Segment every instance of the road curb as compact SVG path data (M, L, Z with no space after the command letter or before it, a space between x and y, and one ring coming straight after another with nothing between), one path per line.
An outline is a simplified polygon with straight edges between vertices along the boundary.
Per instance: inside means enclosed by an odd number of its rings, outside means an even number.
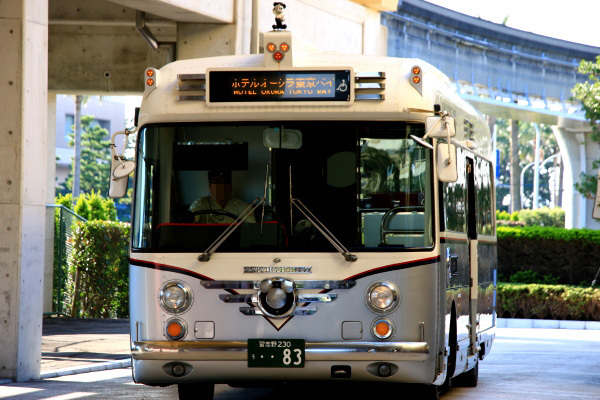
M40 379L45 379L77 374L122 368L126 368L131 366L131 358L101 363L95 364L89 364L78 367L66 368L47 371L40 374Z
M553 320L525 319L517 319L497 318L497 328L529 328L552 329L562 329L585 330L600 330L600 321L575 321Z

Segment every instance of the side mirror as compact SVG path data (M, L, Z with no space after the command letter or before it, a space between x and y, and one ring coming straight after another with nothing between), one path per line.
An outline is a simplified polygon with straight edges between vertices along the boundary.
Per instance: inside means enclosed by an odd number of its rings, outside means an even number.
M441 116L426 117L425 127L426 133L420 138L414 135L409 135L413 140L419 144L432 150L434 149L433 146L425 141L427 138L446 139L449 144L450 139L456 135L455 124L454 118L449 116L447 112L444 111Z
M436 159L437 163L437 174L440 181L449 183L456 182L458 178L457 159L456 145L448 143L437 143L437 155Z
M454 118L446 115L442 116L437 116L427 117L425 122L426 134L427 137L435 138L439 139L455 137L456 133L455 126L455 122Z
M132 132L126 131L119 131L112 135L110 147L111 147L111 174L109 184L109 198L121 198L125 196L127 191L129 176L135 168L135 163L132 161L125 160L122 154L117 154L115 139L118 135L125 135L126 137L122 147L125 149L127 137Z

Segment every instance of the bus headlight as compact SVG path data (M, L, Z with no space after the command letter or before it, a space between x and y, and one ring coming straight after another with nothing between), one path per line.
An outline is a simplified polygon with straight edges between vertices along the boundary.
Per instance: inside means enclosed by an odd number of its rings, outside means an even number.
M386 318L377 318L372 325L372 333L374 337L381 340L385 340L390 338L394 335L395 327L392 321Z
M366 294L366 302L371 310L377 313L388 313L394 311L400 303L401 299L400 293L396 285L391 282L375 282L368 287Z
M191 305L193 300L192 290L183 282L179 281L169 281L162 286L159 292L159 301L162 309L168 313L177 314L182 313L188 309Z
M172 318L167 321L164 332L166 338L170 340L178 340L184 338L187 333L187 324L183 320L176 318Z

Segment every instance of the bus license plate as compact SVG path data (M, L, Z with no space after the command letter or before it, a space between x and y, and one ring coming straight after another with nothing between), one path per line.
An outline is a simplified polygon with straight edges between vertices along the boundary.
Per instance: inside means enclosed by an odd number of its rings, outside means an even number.
M304 339L248 339L248 367L277 368L303 368L305 361L305 343Z

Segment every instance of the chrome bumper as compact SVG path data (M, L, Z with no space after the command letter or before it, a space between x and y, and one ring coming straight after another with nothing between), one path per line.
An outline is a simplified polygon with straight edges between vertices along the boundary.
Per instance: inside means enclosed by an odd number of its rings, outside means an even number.
M377 342L305 342L305 361L426 361L430 353L428 344L424 342L393 342L389 343ZM137 360L228 361L247 361L247 343L243 341L188 341L184 342L170 341L134 341L132 345L132 359Z

